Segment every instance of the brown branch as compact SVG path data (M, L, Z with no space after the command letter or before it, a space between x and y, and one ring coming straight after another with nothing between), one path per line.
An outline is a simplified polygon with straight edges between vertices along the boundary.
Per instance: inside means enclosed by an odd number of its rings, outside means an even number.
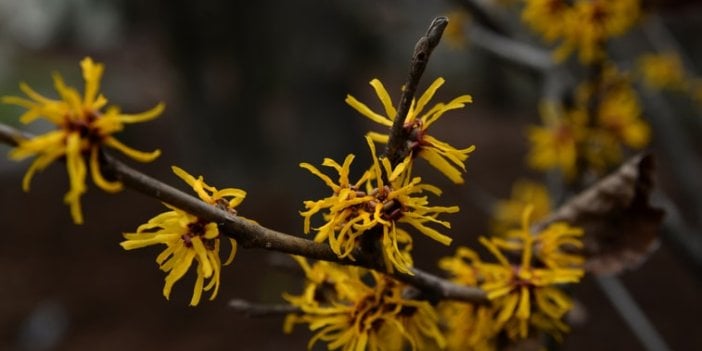
M21 140L27 139L31 138L31 136L20 131L7 125L0 123L0 142L14 147L18 145Z
M228 306L237 312L239 312L249 317L263 317L280 316L292 313L299 313L302 311L296 306L285 304L259 304L240 299L233 299L229 301Z
M376 259L359 250L353 253L355 261L338 258L328 245L266 228L240 216L235 216L162 182L146 175L130 167L106 153L103 162L103 170L106 176L119 180L126 186L143 194L169 204L207 221L218 223L223 234L233 238L244 248L257 248L297 255L309 258L368 268L378 270L379 266ZM459 300L468 302L483 303L487 301L485 293L480 288L457 285L445 279L415 269L415 275L402 274L396 271L392 276L423 291L428 295L443 299ZM32 137L0 122L0 142L15 146L23 139Z
M407 80L403 88L401 97L390 133L385 155L390 160L392 165L396 165L402 161L410 151L407 142L410 133L409 129L404 128L404 123L415 95L419 81L427 65L430 55L439 42L448 22L447 17L437 17L432 21L426 34L419 39L415 46L413 54L410 63L410 68Z

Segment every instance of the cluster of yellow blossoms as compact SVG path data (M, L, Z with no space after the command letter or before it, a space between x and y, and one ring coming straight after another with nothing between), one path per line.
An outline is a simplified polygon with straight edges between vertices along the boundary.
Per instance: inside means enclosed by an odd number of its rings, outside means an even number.
M108 101L99 91L104 66L95 62L90 58L85 58L80 62L85 83L84 94L81 96L76 89L65 84L62 76L57 73L53 76L55 89L60 94L60 100L49 99L36 92L23 82L19 87L29 98L10 96L3 97L2 102L23 107L28 110L19 118L22 123L27 124L42 118L54 124L57 129L40 136L20 142L18 146L10 152L10 159L21 160L35 155L36 158L24 176L22 186L25 191L29 191L31 179L36 171L41 171L56 160L64 158L70 182L70 189L64 198L64 202L69 205L73 221L77 224L83 223L80 198L86 190L85 178L87 174L85 157L89 157L90 173L96 185L107 192L116 192L122 189L121 183L107 180L102 175L99 164L100 146L104 145L115 149L136 160L149 163L160 155L160 150L146 153L131 149L114 138L112 134L121 131L126 124L148 121L160 115L164 108L163 103L142 114L123 114L116 106L111 106L102 112Z
M444 303L440 313L418 291L380 272L326 262L309 263L305 258L295 257L308 279L301 295L284 294L285 299L299 310L286 316L284 330L289 333L296 324L307 324L315 334L307 345L311 348L320 340L331 350L398 350L410 349L493 350L501 338L521 339L540 329L557 337L569 329L561 320L573 303L557 286L580 281L583 259L571 252L580 249L582 230L557 222L532 235L529 222L536 206L535 218L547 215L551 205L544 189L525 183L514 187L514 201L499 204L502 226L511 228L520 223L521 228L506 230L502 237L480 238L481 243L495 256L496 263L483 262L471 249L459 248L455 256L441 260L440 266L450 274L456 283L483 288L491 304ZM315 228L317 242L327 242L338 257L354 260L357 252L376 254L386 270L412 274L412 229L448 246L453 240L434 227L450 228L450 223L439 219L439 215L458 212L458 206L431 206L425 192L440 196L441 190L411 175L415 157L424 159L455 183L462 183L465 162L475 146L458 149L427 134L428 128L446 112L464 107L473 100L466 94L444 103L427 106L444 80L439 77L411 106L402 126L407 137L407 155L395 163L376 152L376 143L389 143L389 135L370 131L366 137L373 164L352 184L350 176L354 155L348 155L341 164L327 158L321 164L336 171L335 180L307 162L299 165L321 179L332 191L323 199L304 202L304 232L311 232L313 217L321 213L324 224ZM24 124L43 117L57 126L57 130L19 143L9 156L18 159L37 155L22 181L26 190L33 174L58 159L65 158L71 185L65 200L76 223L82 222L79 198L85 190L86 156L95 184L108 191L119 191L122 184L103 178L100 167L102 145L112 147L139 161L153 161L161 152L144 153L130 149L111 136L126 124L149 120L162 113L163 105L138 115L121 114L115 106L101 112L107 100L97 92L104 67L87 58L81 64L86 84L82 97L56 74L53 80L62 100L46 99L24 84L20 86L29 98L5 97L3 101L29 109L20 119ZM197 305L206 291L213 300L219 291L221 267L233 261L238 243L229 237L229 256L223 263L220 257L223 235L216 224L164 203L169 210L154 217L131 233L125 233L121 245L126 251L155 245L166 245L155 261L166 274L163 295L169 300L173 286L197 263L195 283L190 305ZM569 112L573 120L556 132L534 130L535 142L550 146L569 140L568 157L575 159L581 150L579 133L592 133L584 129L593 123L627 145L638 145L648 138L644 127L636 124L639 112L625 84L610 78L604 87L582 86L578 106L585 106L599 92L596 118L589 122L582 109ZM192 188L202 202L235 215L247 192L233 187L219 190L174 165L172 171ZM376 78L370 82L385 112L381 115L349 95L345 101L363 115L384 126L390 127L398 114L384 86ZM570 173L574 166L561 155L541 156L538 160L550 159ZM521 216L519 223L513 219L518 212Z
M287 315L284 325L285 332L291 332L295 324L308 324L310 330L315 333L308 343L310 350L317 341L326 342L329 350L341 349L347 351L382 350L386 351L403 350L408 346L413 350L424 350L438 347L444 349L445 342L438 325L438 314L429 302L414 300L406 297L408 287L401 283L385 275L358 267L342 266L327 262L316 262L310 265L305 258L294 257L305 271L307 279L303 293L299 295L284 294L284 298L291 304L299 308L300 312Z
M216 297L220 283L219 277L222 264L219 254L222 236L216 223L203 220L195 216L166 204L170 210L154 217L145 224L138 227L136 233L124 233L125 241L119 244L125 249L130 250L160 244L166 245L166 249L159 254L156 260L161 270L169 273L165 279L163 294L168 300L173 284L185 275L194 260L198 262L196 283L190 305L195 307L199 302L203 291L212 290L210 301ZM196 178L174 165L173 172L190 186L202 201L230 212L236 214L235 208L245 199L246 192L240 189L228 188L220 190L205 183L202 176ZM236 253L237 243L233 238L227 238L231 246L230 253L224 264L228 265L232 262ZM204 285L205 279L210 279L207 285Z
M579 237L583 235L583 231L563 223L553 223L541 232L532 234L530 230L530 215L533 207L529 206L523 212L521 228L510 230L501 237L480 238L481 243L491 252L498 262L483 262L475 252L465 247L459 248L455 256L440 260L440 266L452 275L455 282L471 286L478 285L486 291L492 304L483 306L463 305L454 302L446 303L442 316L447 319L447 341L450 350L494 350L498 338L521 339L526 338L536 330L548 333L558 339L570 329L561 319L572 306L572 300L557 286L579 281L585 272L582 268L583 258L570 252L583 247ZM511 257L519 257L518 261L510 261Z
M421 178L411 176L412 162L416 156L422 157L457 184L463 182L460 171L465 171L465 161L474 147L459 150L426 134L427 128L447 111L464 107L472 98L468 95L463 95L446 104L438 103L425 112L426 105L445 80L438 78L419 99L413 102L404 123L410 137L408 141L410 154L397 165L392 165L387 157L379 158L373 141L388 143L388 135L375 132L369 132L366 138L374 164L356 182L351 183L349 176L353 155L348 155L341 165L330 159L325 159L323 165L333 169L339 174L337 183L307 162L300 165L322 179L332 190L332 194L322 200L304 202L306 210L300 213L305 219L304 232L309 234L311 227L311 217L321 212L326 223L317 228L316 242L328 242L338 257L354 259L353 251L362 248L373 251L375 247L380 246L386 269L391 272L395 269L404 273L411 273L412 262L410 252L412 245L412 236L397 224L404 223L435 240L447 246L452 240L427 224L436 224L450 229L450 223L436 218L441 214L458 212L458 206L430 206L427 196L420 196L424 191L440 196L441 190L434 186L421 183ZM347 103L368 118L390 128L397 113L386 90L379 80L375 79L369 83L375 90L385 111L385 116L374 112L367 106L351 96L347 96Z
M23 82L19 87L29 99L11 96L2 98L2 102L18 105L28 110L19 119L26 124L42 118L55 125L57 129L33 138L19 141L19 145L10 152L10 157L17 160L32 156L37 156L25 175L22 184L24 190L28 191L31 178L36 171L42 170L56 160L64 159L70 181L70 189L63 200L70 206L72 218L77 225L83 222L80 197L86 190L85 180L87 171L85 157L89 157L90 173L96 185L109 192L116 192L122 189L122 183L105 179L100 170L101 146L113 148L136 160L144 162L152 161L160 155L160 149L150 153L140 152L127 147L111 135L123 129L125 124L147 121L156 117L163 111L163 103L142 114L123 114L116 106L110 106L103 112L108 100L99 93L100 82L104 69L103 65L95 62L90 58L84 58L81 64L85 87L82 97L75 88L66 85L59 74L54 74L54 84L61 100L49 99L36 92ZM169 298L172 286L187 273L193 261L198 261L197 274L193 296L190 302L193 306L199 303L203 291L212 291L211 300L216 296L220 283L219 277L222 264L219 255L221 236L217 224L209 222L166 204L170 211L158 215L139 227L135 233L126 233L121 246L128 250L159 244L168 246L156 259L161 270L168 272L163 291L164 297ZM194 190L202 201L235 214L234 208L242 202L246 194L243 190L231 188L220 190L205 184L202 177L195 178L175 165L172 170ZM225 265L231 262L236 251L236 241L230 238L231 250Z
M605 55L604 46L609 39L623 34L636 23L639 18L641 10L640 0L578 0L574 1L562 0L525 0L524 8L522 12L522 20L545 39L550 42L561 42L555 53L556 58L560 60L564 59L574 51L578 52L579 60L584 63L589 63L603 59Z
M623 159L623 147L634 149L644 148L650 140L650 127L641 117L642 113L637 94L632 87L629 78L612 66L607 66L597 84L586 83L580 86L577 92L574 105L566 109L546 102L541 107L541 115L545 126L533 126L528 129L528 137L531 144L531 150L527 157L528 164L533 168L542 171L558 168L568 181L586 171L594 171L600 174L617 164Z
M318 228L315 241L328 242L336 254L341 258L349 257L353 259L353 251L363 246L367 250L372 250L375 243L380 243L386 268L391 272L395 269L404 273L411 273L412 262L409 253L412 243L412 238L406 231L398 227L398 223L405 223L433 239L447 246L452 242L451 238L428 226L429 223L435 223L450 229L449 222L438 220L437 216L443 213L454 213L459 210L457 206L444 207L438 206L429 206L427 196L416 196L426 191L438 195L442 192L436 187L422 183L419 177L411 178L408 173L396 172L403 167L399 166L393 170L387 158L379 160L373 142L367 138L373 161L372 167L354 185L349 182L350 165L355 156L348 154L342 166L330 159L325 159L323 165L333 168L339 173L338 185L310 164L302 163L301 166L321 178L334 191L329 197L316 201L305 201L306 211L300 213L305 217L304 227L305 233L309 233L311 217L322 211L326 223Z

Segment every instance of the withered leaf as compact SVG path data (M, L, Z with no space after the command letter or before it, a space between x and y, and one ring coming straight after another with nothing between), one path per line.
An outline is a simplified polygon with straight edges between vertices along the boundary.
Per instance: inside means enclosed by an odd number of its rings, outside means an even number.
M586 258L585 270L597 274L616 274L625 269L630 269L640 265L657 246L660 228L664 213L662 209L650 207L649 198L654 186L654 160L651 154L640 154L627 161L618 170L602 179L568 201L542 222L537 224L535 228L543 228L550 223L563 221L584 229L584 247L581 252Z

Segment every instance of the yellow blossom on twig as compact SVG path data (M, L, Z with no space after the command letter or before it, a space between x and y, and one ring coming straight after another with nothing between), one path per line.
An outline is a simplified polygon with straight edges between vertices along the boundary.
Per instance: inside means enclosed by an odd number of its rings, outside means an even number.
M651 131L649 125L642 117L642 111L637 93L632 86L628 74L620 71L613 65L609 64L604 66L601 76L597 83L587 82L578 87L575 110L593 113L590 117L592 126L583 142L581 149L582 156L590 168L603 174L611 167L619 164L624 157L623 146L632 149L641 149L647 146L651 137Z
M406 297L406 286L382 274L356 267L341 266L326 262L318 262L310 266L304 258L296 258L305 271L308 279L303 295L284 294L284 298L291 304L300 308L301 312L287 315L284 325L284 330L289 333L296 324L308 324L311 331L315 333L307 345L310 350L318 340L326 343L329 350L361 351L368 350L404 351L408 345L414 350L424 350L431 346L444 347L445 343L438 326L438 315L429 302L416 300Z
M149 162L160 156L160 149L147 153L135 150L123 144L111 135L123 129L125 124L148 121L160 115L164 108L162 102L151 110L138 114L122 114L118 107L111 106L102 112L108 101L99 91L104 66L88 57L80 61L85 85L83 96L74 88L66 85L60 74L53 75L55 89L60 94L60 100L49 99L36 92L25 83L20 83L20 89L29 97L4 96L2 102L21 106L28 110L19 118L22 123L27 124L42 118L54 124L58 129L22 142L8 154L13 160L20 160L33 156L37 156L23 178L22 186L25 191L29 191L31 179L36 171L41 171L57 159L65 158L70 184L70 188L63 201L70 206L73 221L80 225L83 221L80 198L86 190L85 178L88 173L84 158L89 157L89 167L92 178L97 186L108 192L116 192L122 189L122 183L106 180L101 173L99 164L100 148L103 145L113 148L140 162Z
M530 232L529 216L532 208L528 208L524 211L522 227L517 234L521 237L521 263L517 265L510 262L500 249L500 242L495 238L480 238L481 243L497 258L498 263L475 263L485 280L481 285L496 309L496 324L504 327L511 338L527 338L530 324L536 327L548 327L549 331L557 331L566 332L568 327L559 320L571 307L573 302L555 286L562 284L579 282L584 273L583 268L564 267L552 268L548 267L540 268L534 266L533 259L535 238ZM553 335L559 337L560 333ZM555 325L555 330L550 327Z
M444 78L437 78L418 100L413 101L405 119L404 128L408 130L409 140L407 141L411 150L411 158L418 156L425 159L434 167L440 171L452 181L458 184L463 183L462 172L466 171L465 163L469 154L475 150L474 145L464 149L458 149L427 134L428 128L448 111L462 108L472 102L472 97L468 95L462 95L445 104L441 102L426 110L427 105L438 89L444 82ZM385 115L374 112L366 105L360 102L351 95L347 95L346 102L364 116L386 127L391 127L397 112L386 89L378 79L373 79L370 83L377 95L385 111ZM389 135L370 131L368 135L375 141L381 143L388 143Z
M584 274L581 258L567 252L568 248L579 248L583 245L579 240L582 230L558 223L550 226L545 230L534 234L530 233L530 222L529 217L532 209L530 205L523 212L521 229L516 229L505 235L506 239L493 237L488 239L481 236L480 241L497 258L497 263L482 262L477 254L467 248L460 248L456 257L443 259L439 265L454 276L454 281L468 285L479 284L491 300L492 332L487 337L493 336L504 330L511 339L526 338L529 334L530 326L549 333L558 338L570 329L561 320L564 315L572 306L570 298L558 288L558 285L578 282ZM518 263L510 261L503 251L521 255Z
M194 261L198 261L197 276L190 305L194 306L199 303L203 291L212 291L210 301L216 297L220 283L221 260L219 254L222 236L216 223L206 221L169 205L165 205L171 210L153 217L145 224L138 227L136 233L124 233L125 240L119 244L125 249L130 250L158 244L163 244L167 246L165 250L160 253L156 259L160 269L167 273L163 290L164 296L169 299L172 286L185 275ZM219 190L206 184L202 176L196 178L178 167L172 166L174 173L192 187L202 201L236 214L235 207L239 205L246 196L246 192L240 189L230 188ZM234 258L237 247L236 241L228 237L231 247L229 256L223 265L229 265ZM209 280L205 286L205 279Z
M528 164L531 168L542 171L553 169L559 169L566 179L572 179L577 173L578 145L586 135L587 115L580 111L575 111L566 114L560 107L549 103L544 103L540 105L541 116L544 122L544 126L530 126L527 131L531 147L527 159Z
M348 257L353 259L353 251L362 245L362 241L379 243L386 268L390 271L397 269L402 272L411 274L412 261L409 253L412 243L412 237L404 230L398 227L398 223L405 223L425 235L446 245L450 244L452 239L426 224L435 223L449 229L451 223L436 219L441 213L455 213L460 209L456 206L445 207L439 206L429 206L427 196L416 196L426 191L439 195L441 191L436 187L422 183L419 177L411 178L408 172L399 172L407 166L403 163L393 170L387 158L378 159L374 144L368 136L367 141L373 160L373 166L355 183L351 184L349 180L350 166L355 156L349 154L342 165L330 159L325 159L323 165L334 169L339 175L337 183L309 163L300 163L301 167L306 169L324 181L333 191L331 195L321 200L304 202L306 210L300 213L305 218L304 231L309 234L311 217L318 213L322 212L326 224L314 229L318 232L314 241L328 242L334 252L341 258Z

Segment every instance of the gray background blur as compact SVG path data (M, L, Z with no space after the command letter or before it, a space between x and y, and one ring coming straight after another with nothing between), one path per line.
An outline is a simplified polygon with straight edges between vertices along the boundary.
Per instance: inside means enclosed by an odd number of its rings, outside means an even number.
M153 176L185 189L168 169L174 163L218 187L241 187L249 193L239 213L277 230L302 235L301 202L325 194L324 184L297 166L302 161L319 164L325 156L340 160L348 153L356 153L359 168L369 160L362 134L375 127L343 102L347 92L377 108L368 80L379 77L397 100L414 44L433 18L454 9L449 1L186 1L0 0L0 95L19 95L18 82L23 81L46 95L54 96L50 73L59 70L70 84L83 90L78 62L87 55L106 64L102 92L126 112L142 112L162 100L168 106L160 119L130 127L117 138L140 150L163 149L163 156L151 164L134 166ZM35 176L31 193L23 193L19 185L29 162L14 162L0 158L0 350L256 350L305 349L309 333L298 327L293 335L282 334L282 318L250 319L233 313L225 306L231 297L261 302L281 302L281 291L299 292L298 276L281 267L292 263L285 256L260 250L241 250L232 265L223 269L219 298L194 308L187 307L192 291L192 275L176 284L170 303L161 296L163 276L154 261L158 247L125 252L118 246L123 231L131 231L164 208L160 203L128 190L114 197L92 186L82 201L87 224L75 227L61 199L67 188L65 170L58 164ZM475 245L477 236L487 234L486 206L474 195L485 193L508 197L512 181L529 174L523 169L526 150L524 126L538 121L539 78L532 73L509 65L476 48L453 49L444 42L437 48L420 85L420 92L438 75L448 80L435 101L445 101L465 92L473 95L474 105L444 117L432 134L457 146L477 145L477 150L469 160L465 186L455 186L422 165L418 171L431 183L441 186L447 192L437 203L461 205L461 212L451 218L455 243L451 249L418 237L416 254L418 266L434 271L437 258L453 253L457 244ZM664 243L640 269L623 275L623 281L673 349L684 350L702 349L699 275ZM595 283L589 278L575 289L582 321L562 346L563 350L635 350L642 349ZM675 7L668 17L681 35L701 26L695 15ZM0 122L18 126L19 108L0 106ZM691 44L688 52L700 62L700 45ZM22 128L39 133L48 127L40 123ZM675 184L662 183L675 193ZM10 149L0 144L0 154Z

